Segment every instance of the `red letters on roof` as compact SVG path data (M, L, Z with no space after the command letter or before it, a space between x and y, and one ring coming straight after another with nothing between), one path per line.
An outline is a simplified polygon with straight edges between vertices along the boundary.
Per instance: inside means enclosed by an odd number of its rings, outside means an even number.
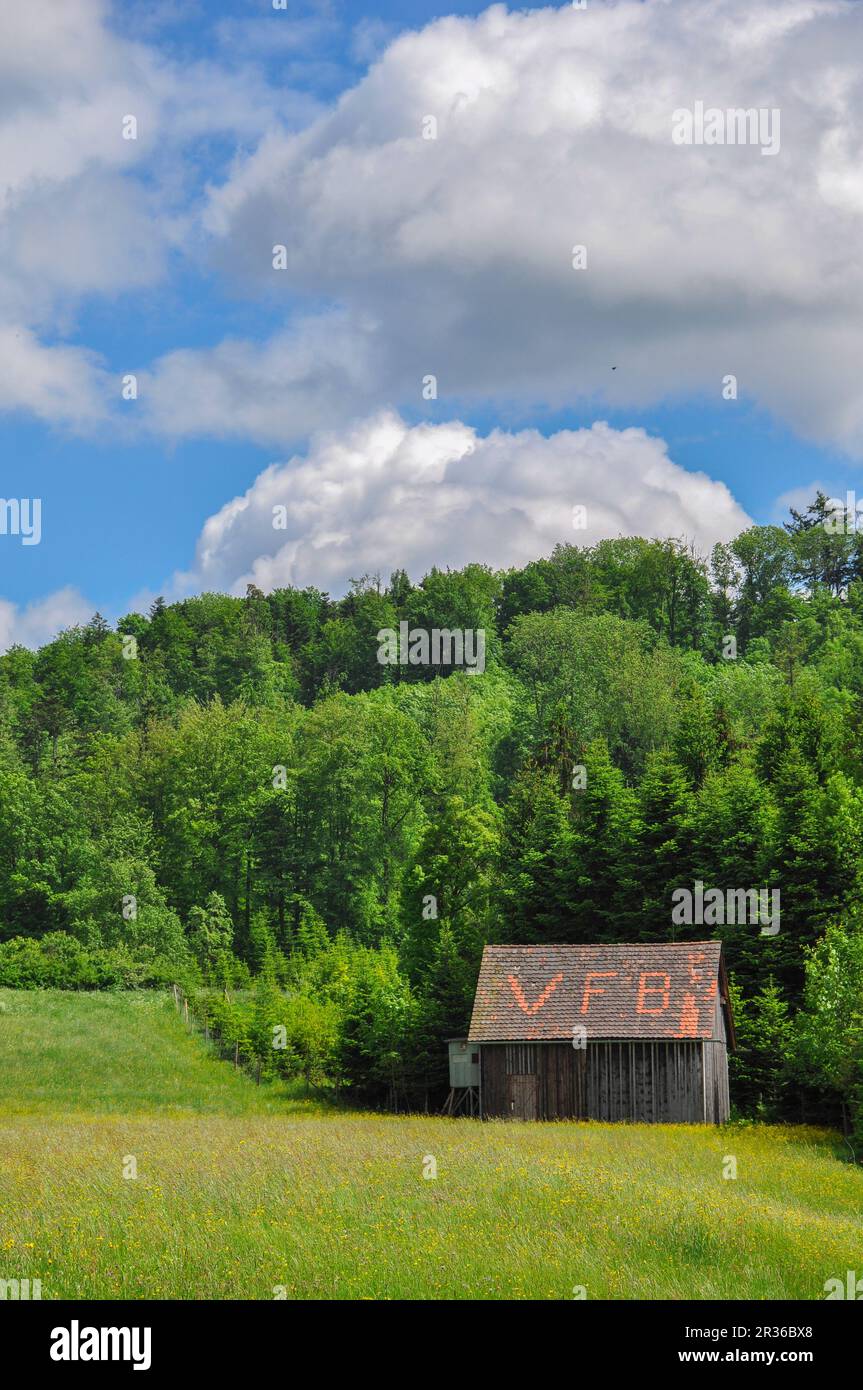
M718 1036L717 1001L719 981L724 979L719 941L621 945L489 946L485 947L469 1035L471 1041L546 1040L572 1039L574 1026L583 1024L589 1038L709 1038Z

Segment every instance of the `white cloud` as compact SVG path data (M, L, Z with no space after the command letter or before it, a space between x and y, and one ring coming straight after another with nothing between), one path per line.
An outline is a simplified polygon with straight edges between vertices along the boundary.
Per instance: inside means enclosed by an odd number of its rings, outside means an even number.
M784 492L775 499L772 505L770 519L772 524L781 525L789 520L789 514L792 508L802 512L810 505L818 492L822 492L829 497L836 495L831 485L826 485L820 480L816 480L809 484L797 486Z
M63 423L72 428L91 426L104 415L103 389L104 373L95 356L83 350L66 346L47 346L40 343L29 329L22 325L0 323L0 410L25 410L44 420Z
M321 422L355 411L358 403L368 408L381 404L369 363L369 339L375 327L336 313L301 319L262 346L239 340L227 340L208 352L180 349L162 358L150 372L141 372L141 409L160 430L173 437L190 434L235 435L267 442L299 439L320 426Z
M113 296L154 286L166 276L170 253L179 248L194 256L200 248L191 207L204 190L194 142L227 133L236 141L256 144L264 130L309 119L318 107L310 99L272 90L254 63L174 62L149 45L115 32L108 0L52 0L48 5L0 5L0 336L23 334L22 356L0 387L0 408L23 408L51 421L79 424L82 417L101 418L119 390L100 373L96 356L82 348L50 345L71 332L76 311L85 295ZM123 139L123 121L129 115L137 120L137 139ZM56 401L46 389L45 373L57 366ZM69 399L69 377L74 378L81 401Z
M22 607L0 597L0 652L6 651L10 646L18 644L35 648L53 639L61 629L85 623L93 616L95 609L74 587L68 586Z
M814 438L863 452L863 406L858 377L863 348L863 69L863 6L841 0L655 0L609 4L512 12L497 4L477 18L446 18L396 39L360 83L299 135L272 131L211 197L206 219L216 265L253 293L284 299L287 323L299 294L329 302L326 348L316 370L297 370L297 361L314 357L323 329L311 316L270 341L175 355L157 365L151 420L170 434L240 434L265 442L297 441L312 418L344 422L385 402L419 402L421 377L434 372L450 413L475 400L516 401L522 409L593 400L624 408L702 393L719 404L723 376L736 374L740 391ZM770 159L750 146L676 146L671 139L672 113L697 101L723 108L765 106L781 110L781 152ZM288 270L271 269L272 245L288 247ZM588 269L570 267L574 244L588 246ZM420 138L427 114L438 121L437 140Z
M705 551L716 540L728 540L751 523L724 484L682 469L669 458L664 442L639 429L615 430L603 423L546 437L532 430L512 434L497 430L484 437L460 422L409 427L398 415L385 411L343 432L318 434L306 456L268 467L243 496L235 498L207 521L199 539L193 573L176 577L175 593L212 588L242 592L250 580L266 590L283 585L312 585L343 593L349 578L405 567L416 579L433 567L480 561L495 567L521 565L551 551L557 542L586 544L617 535L684 536ZM573 507L586 507L588 529L573 529ZM274 530L274 508L285 508L287 527Z
M603 411L701 395L719 404L723 376L736 374L741 392L814 439L863 453L863 402L857 380L863 342L863 75L856 58L863 40L863 6L844 0L633 0L512 12L497 4L478 17L447 17L390 41L363 79L325 112L310 97L268 85L260 59L269 46L337 32L326 5L285 25L271 14L216 23L218 61L182 61L153 42L159 23L192 11L172 3L143 6L137 26L103 0L63 0L63 4L0 7L0 324L24 327L47 352L68 330L82 296L147 290L168 274L173 254L204 257L239 290L284 306L284 324L268 339L177 349L139 372L145 386L135 418L170 438L207 434L293 447L321 424L344 424L385 404L416 406L425 374L438 376L441 414L461 414L478 401L507 405L518 417L579 402ZM781 109L781 151L773 159L748 146L674 146L671 114L698 101L717 106L767 106ZM226 132L240 152L226 181L211 190L202 217L196 199L208 164L193 142ZM100 376L96 358L70 346L88 404L67 414L47 402L45 416L77 425L95 397L116 404L117 383ZM360 22L355 51L371 59L386 31ZM21 370L20 406L33 410L48 398ZM120 121L129 112L139 119L139 140L120 139ZM587 270L570 268L574 244L588 246ZM287 246L288 270L271 269L272 246ZM438 139L420 138L425 116L438 120Z

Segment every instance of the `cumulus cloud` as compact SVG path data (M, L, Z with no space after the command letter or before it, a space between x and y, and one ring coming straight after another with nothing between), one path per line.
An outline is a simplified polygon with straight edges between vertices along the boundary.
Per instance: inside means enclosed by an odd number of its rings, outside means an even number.
M22 607L6 599L0 598L0 653L16 644L36 648L54 638L60 630L89 621L96 607L87 601L75 588L68 586Z
M720 403L723 376L736 375L740 391L811 437L863 451L863 402L857 381L863 345L863 69L863 6L844 0L623 0L616 4L514 12L498 4L478 17L449 17L395 39L361 82L300 133L271 132L211 196L205 219L215 265L251 293L284 298L286 323L301 295L327 304L328 343L316 371L295 369L322 334L312 315L270 342L172 356L156 368L152 421L172 433L241 433L264 442L295 442L313 415L345 421L367 410L366 382L374 381L379 403L419 402L422 376L433 372L451 412L475 400L517 402L523 411L580 400L621 407L701 394ZM780 109L781 149L773 158L748 145L677 145L672 141L673 113L700 100L707 106ZM287 270L272 270L272 246L287 247ZM572 269L573 246L587 247L587 269ZM280 358L287 364L278 403L272 399ZM437 121L437 139L421 138L426 116ZM185 397L190 373L195 381L194 402Z
M375 327L336 312L301 318L264 345L229 339L207 352L182 348L164 356L151 370L139 373L142 395L141 408L160 431L172 437L201 434L232 435L264 442L296 440L321 426L321 422L354 413L359 405L368 409L381 403L369 357L369 342Z
M103 418L109 386L115 400L118 387L100 373L98 359L84 348L56 345L57 335L68 336L77 308L86 295L108 296L152 287L166 275L170 252L183 247L195 254L199 248L190 202L204 190L194 188L201 171L189 153L197 140L228 132L238 141L258 142L263 131L284 122L308 120L316 105L287 91L277 95L253 65L227 66L208 61L180 64L168 60L154 47L115 32L108 0L53 0L49 5L0 5L0 335L21 335L22 355L0 387L0 408L22 408L51 421L78 425L83 418ZM123 121L130 115L137 121L137 139L123 139ZM44 389L46 375L57 368L56 393Z
M91 426L104 415L104 371L96 357L84 350L61 345L43 345L24 324L4 324L0 321L0 410L25 410L47 421L60 421L70 427Z
M267 590L284 585L314 585L340 594L352 578L404 568L416 578L435 565L457 567L474 560L495 567L521 565L551 551L558 541L586 544L617 535L682 536L706 551L716 540L728 540L751 523L724 484L682 468L670 459L664 442L638 429L616 430L603 423L546 437L533 430L514 433L496 430L483 437L462 422L409 426L396 414L387 410L345 431L318 434L307 454L267 468L244 495L233 499L206 522L197 545L194 572L177 578L175 593L213 587L241 593L249 581ZM587 527L575 529L575 507L585 507Z

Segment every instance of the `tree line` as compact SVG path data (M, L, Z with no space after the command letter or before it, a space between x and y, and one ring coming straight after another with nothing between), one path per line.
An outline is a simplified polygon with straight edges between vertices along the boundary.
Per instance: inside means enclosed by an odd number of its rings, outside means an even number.
M840 526L822 495L783 527L753 527L705 559L682 541L628 539L565 547L520 569L433 570L416 584L404 572L356 580L341 600L313 589L203 595L123 617L114 630L98 615L35 652L15 646L0 658L0 984L86 988L159 985L178 979L203 992L213 1025L264 1066L372 1103L436 1104L446 1083L446 1039L464 1032L485 942L647 941L722 936L733 981L741 1049L733 1060L733 1099L741 1113L839 1120L863 1132L863 763L858 735L863 687L863 549L850 517ZM481 676L447 666L380 664L378 632L410 628L483 630L487 664ZM673 893L698 883L724 890L779 889L782 927L771 936L751 922L674 922Z

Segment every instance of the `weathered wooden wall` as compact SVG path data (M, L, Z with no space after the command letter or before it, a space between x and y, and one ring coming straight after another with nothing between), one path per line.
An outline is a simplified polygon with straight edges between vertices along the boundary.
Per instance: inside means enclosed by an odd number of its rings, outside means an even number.
M481 1049L482 1099L483 1113L490 1117L509 1117L538 1119L583 1118L586 1113L586 1052L577 1050L567 1044L514 1044L485 1045Z
M730 1104L727 1051L724 1043L717 1041L705 1041L703 1045L704 1052L705 1102L705 1118L707 1122L724 1123L730 1117Z
M704 1122L702 1053L701 1042L694 1040L594 1042L587 1048L592 1057L588 1064L588 1117L611 1121L627 1120L643 1122Z
M482 1113L487 1118L558 1119L684 1123L723 1122L728 1116L727 1058L724 1043L698 1040L653 1041L593 1041L583 1050L566 1043L530 1043L482 1044Z

